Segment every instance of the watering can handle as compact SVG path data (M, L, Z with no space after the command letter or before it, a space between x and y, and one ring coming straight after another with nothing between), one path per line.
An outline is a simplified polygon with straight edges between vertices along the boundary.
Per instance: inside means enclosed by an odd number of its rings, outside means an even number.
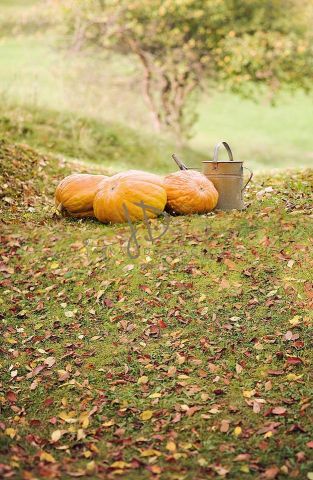
M215 146L214 152L213 161L216 165L215 164L215 168L217 168L218 158L218 152L221 146L224 146L227 151L229 158L230 161L233 161L233 155L230 147L228 143L224 141L222 141Z
M253 176L253 172L247 167L242 167L244 168L250 172L250 175L248 180L244 186L241 191L243 192L246 188L247 186L250 182Z

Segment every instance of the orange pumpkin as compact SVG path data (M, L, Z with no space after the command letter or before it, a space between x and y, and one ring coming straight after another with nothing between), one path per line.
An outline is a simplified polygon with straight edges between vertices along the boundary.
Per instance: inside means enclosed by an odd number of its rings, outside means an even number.
M142 220L144 217L144 212L142 208L136 204L141 202L158 210L163 212L167 199L162 178L154 174L133 170L115 175L102 181L95 196L93 206L96 218L103 223L121 223L126 222L128 218L132 221ZM153 218L157 217L158 212L146 209L146 217Z
M58 209L65 215L81 218L86 217L94 217L93 206L93 200L100 182L107 178L106 176L102 175L78 174L72 174L61 181L57 187L55 194L55 203Z
M180 214L206 213L214 209L217 204L218 198L218 193L212 182L199 172L191 170L183 170L167 175L164 180L164 183L167 195L167 209L173 213Z

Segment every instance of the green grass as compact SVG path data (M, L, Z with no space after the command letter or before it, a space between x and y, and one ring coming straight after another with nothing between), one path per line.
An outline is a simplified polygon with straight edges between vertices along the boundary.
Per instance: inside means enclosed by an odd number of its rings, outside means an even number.
M208 152L212 155L214 145L218 139L226 139L233 148L235 159L242 160L251 168L256 170L265 169L313 166L313 146L312 135L313 113L313 96L299 93L293 96L283 95L278 101L276 107L266 103L256 103L226 94L217 94L212 98L202 102L199 111L199 121L195 128L195 136L191 143L192 147ZM224 152L220 158L227 158L226 152Z
M205 157L189 148L179 148L167 138L155 137L148 133L140 132L121 124L97 120L70 113L59 112L54 110L32 108L25 106L19 107L7 102L0 107L0 138L4 138L19 142L23 142L37 148L46 153L53 152L69 158L75 158L85 162L93 162L111 172L115 172L127 169L138 169L161 173L171 172L177 168L171 157L172 153L176 151L184 158L189 159L191 163L199 164Z
M17 478L70 478L77 475L94 478L165 479L223 478L228 470L227 477L236 480L261 478L277 467L277 477L305 479L311 470L309 445L311 416L309 409L311 359L309 347L312 317L311 261L312 229L310 224L312 212L308 199L312 192L312 170L256 178L246 197L247 211L172 218L168 233L153 244L147 241L144 225L136 225L141 254L136 260L127 257L126 246L130 233L127 225L105 226L93 220L79 221L61 218L53 212L53 191L58 180L78 166L60 162L52 157L43 157L27 147L19 147L2 142L0 150L3 206L1 213L2 274L0 307L2 316L0 401L2 405L0 429L0 461L2 472ZM256 193L270 184L274 191L257 200ZM162 219L152 222L156 231L162 232ZM60 440L52 441L51 433L60 430ZM141 414L151 410L151 418L143 421ZM258 401L262 409L257 414L252 408ZM47 357L56 360L49 368ZM35 376L37 366L44 367Z

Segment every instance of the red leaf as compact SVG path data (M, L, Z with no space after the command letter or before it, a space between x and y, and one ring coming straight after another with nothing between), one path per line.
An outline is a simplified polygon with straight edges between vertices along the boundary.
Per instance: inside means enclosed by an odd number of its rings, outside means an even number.
M159 327L162 329L167 328L167 325L163 320L159 320L158 323Z
M103 301L105 305L109 308L111 308L115 305L114 304L110 299L106 298L107 299L103 299L105 300Z
M287 357L287 363L293 365L302 364L303 362L301 358L297 357Z
M7 400L12 403L16 402L17 397L15 393L12 391L8 391L6 395Z
M299 432L304 433L305 433L305 430L300 426L302 425L297 424L293 424L289 427L291 428L288 428L287 433Z
M306 443L308 444L306 444L308 448L311 448L312 450L313 446L313 440L310 441Z
M224 390L220 389L217 389L213 390L213 393L216 395L223 395L225 394Z

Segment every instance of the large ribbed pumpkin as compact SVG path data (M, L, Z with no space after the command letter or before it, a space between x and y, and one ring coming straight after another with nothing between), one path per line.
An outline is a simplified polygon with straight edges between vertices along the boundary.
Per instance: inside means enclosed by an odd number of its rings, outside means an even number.
M167 210L173 213L180 214L206 213L214 209L217 204L218 198L218 193L212 182L199 172L191 170L183 170L167 175L164 180L164 183L167 195Z
M103 181L100 185L94 200L93 206L96 218L100 221L106 223L122 223L128 220L127 215L131 221L143 220L144 216L144 212L142 208L136 204L141 202L158 210L163 211L167 200L163 179L157 175L140 171L131 170L126 172L115 175ZM146 213L147 218L155 218L159 213L150 211L147 208Z
M102 175L80 174L72 174L61 181L57 187L55 194L55 206L65 215L81 218L86 217L94 217L93 204L94 197L100 182L101 182L108 177Z

